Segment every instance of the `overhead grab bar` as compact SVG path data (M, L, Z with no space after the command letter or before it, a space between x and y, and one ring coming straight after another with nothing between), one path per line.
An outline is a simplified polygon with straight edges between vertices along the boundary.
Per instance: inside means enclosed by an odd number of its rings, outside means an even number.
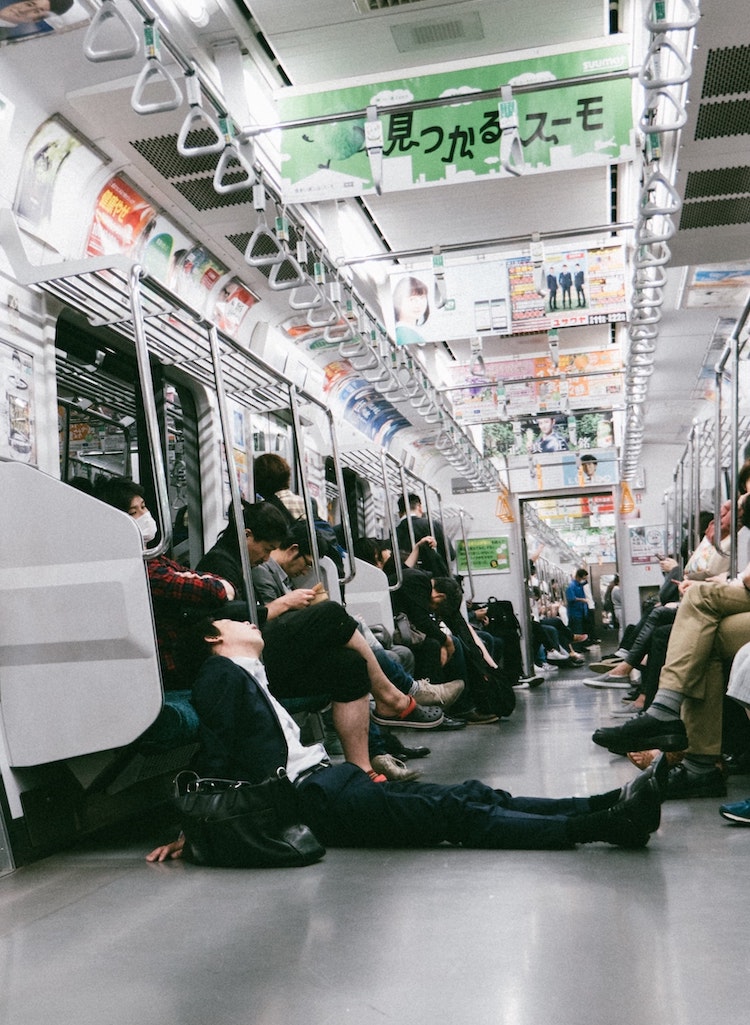
M135 112L142 115L165 112L177 109L182 104L183 98L181 90L174 78L161 62L159 51L158 27L152 18L144 22L144 36L147 60L136 81L131 98L131 105ZM162 100L148 102L143 98L147 88L159 83L166 84L171 94Z
M177 147L178 153L184 157L193 157L221 152L224 146L224 138L219 124L201 105L201 92L199 79L193 69L185 74L186 91L190 108L178 134ZM190 133L208 130L213 136L215 141L201 145L188 145L187 140Z
M129 59L137 55L140 45L140 39L134 28L119 10L113 0L102 0L101 5L92 19L85 35L83 49L84 55L90 62L104 62ZM106 35L113 37L108 45L104 45Z

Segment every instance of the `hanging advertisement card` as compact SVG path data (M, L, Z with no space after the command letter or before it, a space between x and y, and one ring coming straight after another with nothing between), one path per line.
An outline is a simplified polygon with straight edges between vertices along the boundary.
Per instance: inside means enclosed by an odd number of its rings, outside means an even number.
M383 127L382 188L384 192L509 175L500 160L502 132L499 97L472 100L471 93L495 90L501 85L519 86L621 71L622 78L514 94L518 107L518 129L526 173L602 165L633 159L634 151L628 47L619 43L566 52L535 50L503 63L445 66L438 72L384 81L375 77L313 91L296 88L281 89L276 96L280 122L348 112L362 115L343 120L282 129L280 173L284 203L308 202L374 193L376 186L366 149L364 110L375 105ZM409 109L414 101L456 97L456 101L443 106ZM397 103L407 108L388 113Z

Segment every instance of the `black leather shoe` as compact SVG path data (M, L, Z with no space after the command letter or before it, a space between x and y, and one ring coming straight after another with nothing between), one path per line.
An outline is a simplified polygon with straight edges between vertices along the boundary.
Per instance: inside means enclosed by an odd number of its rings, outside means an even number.
M630 849L638 849L647 846L651 834L657 830L660 824L661 804L656 782L653 778L646 782L636 794L629 799L621 801L608 810L606 822L600 839L608 843Z
M425 746L418 746L414 747L402 747L400 751L399 757L406 760L423 758L428 756L431 752L429 748Z
M621 791L620 800L629 800L644 789L649 787L653 780L656 785L656 791L661 801L665 800L668 778L670 770L666 754L662 751L646 769L623 786Z
M592 736L593 742L616 754L625 755L629 752L656 748L662 751L681 751L688 748L688 740L685 725L681 719L659 720L645 712L617 727L598 729Z
M691 775L684 764L681 763L672 767L668 774L665 790L665 800L681 799L699 797L725 797L727 792L726 783L721 769L715 768L706 773Z

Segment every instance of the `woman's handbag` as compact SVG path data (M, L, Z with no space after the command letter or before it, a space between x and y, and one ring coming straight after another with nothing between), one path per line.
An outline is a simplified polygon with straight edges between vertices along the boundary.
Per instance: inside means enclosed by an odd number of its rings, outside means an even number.
M426 640L426 634L413 627L408 617L405 613L399 613L394 616L393 643L413 648L418 646Z
M730 538L725 538L721 543L722 548L727 547L727 553L717 551L712 542L704 535L685 567L685 576L689 579L696 581L701 581L728 571L730 561L728 551Z
M174 801L180 815L185 841L184 855L187 859L201 865L219 867L298 867L312 864L320 860L326 852L307 825L300 823L295 788L283 769L279 769L277 775L257 784L244 781L202 778L191 772L180 773L174 781L175 789Z

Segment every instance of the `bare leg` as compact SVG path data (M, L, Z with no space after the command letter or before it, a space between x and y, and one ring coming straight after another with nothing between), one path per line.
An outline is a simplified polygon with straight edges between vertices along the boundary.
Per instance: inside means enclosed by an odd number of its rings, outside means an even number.
M332 707L333 726L340 739L346 761L357 765L366 772L373 770L370 761L368 740L370 715L369 710L369 694L355 701L347 702L333 702Z
M383 672L366 640L359 631L355 631L346 646L355 651L365 660L372 693L374 697L377 712L386 715L397 714L406 710L411 703L411 699L396 688Z

